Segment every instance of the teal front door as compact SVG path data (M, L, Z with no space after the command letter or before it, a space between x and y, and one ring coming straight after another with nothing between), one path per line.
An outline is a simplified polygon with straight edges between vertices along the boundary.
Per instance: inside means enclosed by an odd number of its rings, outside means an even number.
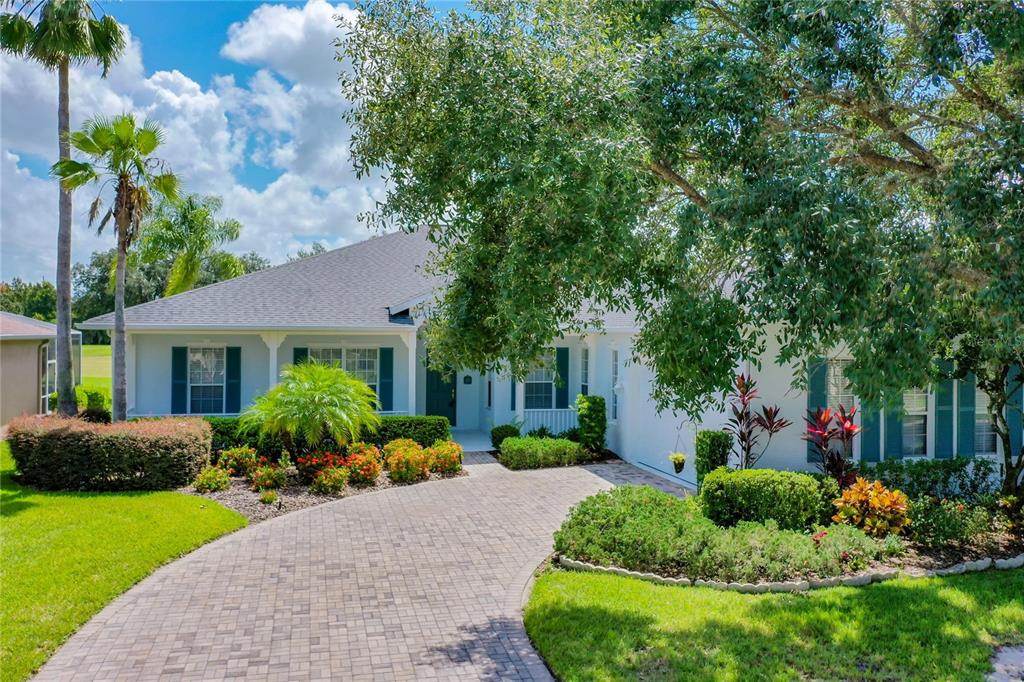
M456 424L456 405L457 383L453 372L446 377L442 373L428 367L426 373L426 415L446 416L453 428Z

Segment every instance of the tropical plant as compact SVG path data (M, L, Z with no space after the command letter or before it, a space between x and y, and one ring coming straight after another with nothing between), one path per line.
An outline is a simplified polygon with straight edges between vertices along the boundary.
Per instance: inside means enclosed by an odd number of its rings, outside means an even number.
M374 433L381 423L378 413L379 403L376 395L368 385L338 367L311 360L295 365L287 365L282 369L280 383L256 398L241 416L240 428L245 431L258 433L261 437L273 436L282 438L289 453L298 453L310 448L315 448L328 436L340 445L359 440L364 433Z
M815 463L822 473L835 479L841 488L845 488L854 482L857 469L853 459L853 439L863 429L854 422L857 407L853 407L848 411L841 403L836 411L830 408L818 408L809 411L804 419L807 424L806 432L801 436L815 449L817 456ZM838 442L839 448L834 447Z
M843 491L840 498L834 501L837 511L833 518L836 523L849 524L861 529L870 536L880 538L892 534L899 534L912 522L908 515L909 501L906 495L898 490L889 490L880 481L869 482L859 476L853 485Z
M113 420L124 421L127 409L126 388L125 321L124 317L126 261L129 249L137 236L144 217L151 210L154 194L173 200L177 197L179 181L154 154L164 139L164 131L158 124L148 121L138 126L133 114L123 114L111 119L99 117L88 120L82 130L69 135L72 146L87 157L88 161L63 159L52 166L52 174L60 179L63 187L73 190L91 183L100 183L100 191L108 182L114 185L113 205L101 216L101 199L99 195L92 202L89 213L90 225L97 222L100 233L112 218L116 229L117 252L113 344Z
M329 467L317 473L310 485L311 492L324 495L335 495L341 492L348 483L350 474L349 469L342 467Z
M125 47L124 34L119 24L110 16L97 17L89 0L44 0L37 3L24 2L17 13L4 13L0 18L0 47L4 51L31 59L58 73L58 138L59 160L70 161L70 117L69 74L71 64L99 62L104 78ZM56 307L57 332L55 345L60 414L71 417L76 411L71 349L72 296L72 205L71 190L62 186L59 193L57 242ZM30 6L28 13L21 11Z
M749 374L736 374L733 395L729 398L732 415L728 420L724 431L734 436L734 446L739 462L739 468L744 469L752 468L767 449L773 436L793 423L780 416L781 409L777 406L763 406L760 414L755 413L752 408L753 401L759 397L755 382ZM760 452L755 452L761 434L766 434L767 438Z
M143 262L157 262L169 257L173 258L163 295L169 296L189 290L197 283L204 266L216 273L219 280L240 276L245 273L245 264L237 257L219 249L224 245L239 238L242 223L230 218L219 221L216 216L223 204L221 197L190 194L178 200L161 202L156 211L143 225L138 255Z

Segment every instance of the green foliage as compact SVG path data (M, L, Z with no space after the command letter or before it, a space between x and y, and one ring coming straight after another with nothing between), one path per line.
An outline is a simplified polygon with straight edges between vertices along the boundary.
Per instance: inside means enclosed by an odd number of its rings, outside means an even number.
M832 517L835 512L834 501L840 497L841 491L840 487L835 478L826 474L812 473L811 476L819 483L819 515L816 522L823 525L827 525L832 522Z
M585 463L592 460L592 455L585 450L582 445L565 439L526 437L508 437L502 442L499 459L500 463L512 470L567 466Z
M509 437L518 437L520 434L520 429L518 425L514 424L504 424L496 426L491 429L490 436L492 447L496 450L500 450L504 440Z
M862 465L864 478L880 480L889 489L899 489L912 499L928 497L955 499L975 503L998 490L998 480L995 475L995 466L992 461L982 458L967 458L958 456L950 459L888 460L871 465Z
M404 438L412 439L424 447L428 447L439 440L449 440L451 436L449 420L443 416L410 416L388 415L380 417L380 422L375 432L364 431L363 439L379 447L395 439Z
M254 400L241 416L240 425L243 430L266 436L275 436L292 445L288 451L294 451L297 443L319 443L328 436L340 445L358 440L363 433L376 431L382 422L377 413L379 406L376 394L363 382L338 367L312 361L283 367L279 384Z
M287 472L283 466L267 463L256 466L249 474L250 484L253 490L259 491L284 487L287 483Z
M256 449L248 446L236 446L238 447L227 448L219 451L216 456L216 464L232 475L244 476L248 476L258 464L258 458Z
M576 442L581 442L581 437L579 427L571 427L559 433L556 437Z
M706 516L720 526L732 526L742 521L766 522L771 519L784 529L804 530L818 520L822 514L821 499L821 485L812 477L806 474L766 469L749 469L733 471L721 466L705 476L700 493L700 501Z
M695 465L698 487L702 484L704 477L710 472L716 469L727 465L732 446L732 439L731 435L722 431L702 430L696 434L695 443Z
M202 469L196 477L193 483L193 486L197 492L204 493L215 492L225 490L231 486L231 480L229 474L226 470L216 466L207 466Z
M540 426L528 431L526 435L533 438L550 438L554 437L554 433L545 425Z
M579 394L576 400L576 405L579 427L579 440L583 447L593 452L601 452L605 447L605 437L607 426L607 412L604 397L597 395L585 395Z
M883 546L852 527L831 526L811 536L801 532L779 529L774 520L766 523L742 522L731 528L721 528L702 515L700 506L692 499L682 500L648 486L620 486L587 498L575 507L555 535L555 551L574 559L664 575L679 575L727 581L752 582L784 579L807 575L829 576L863 568L868 562L883 557Z
M111 423L111 412L108 406L108 396L101 391L89 390L82 390L86 399L86 406L78 415L79 418L89 422L98 423ZM56 404L52 400L50 404Z
M454 441L439 441L426 450L427 455L430 461L430 471L444 475L453 475L462 470L463 452L462 447Z
M277 492L273 490L265 490L260 494L259 499L260 503L267 505L272 504L278 500L279 496Z
M17 314L31 318L52 322L56 321L56 289L53 283L49 281L42 281L38 283L27 283L19 278L15 278L8 283L0 282L0 310Z
M8 438L12 455L24 482L46 489L109 491L170 489L188 485L210 460L210 430L203 420L195 418L171 418L109 424L94 424L75 419L52 417L23 417L12 420L8 426Z
M310 486L310 490L315 493L325 495L335 495L343 491L349 481L350 471L344 467L331 467L318 472L314 478Z
M889 490L877 480L870 483L859 476L855 483L842 491L840 498L834 502L837 511L833 518L837 523L844 523L860 528L873 537L881 538L901 533L911 522L909 515L909 500L900 490Z
M910 502L909 514L912 522L908 529L908 537L915 542L928 547L939 547L953 543L964 545L970 545L990 529L992 518L988 511L982 507L968 504L963 502L926 497Z
M428 478L430 469L430 457L426 450L416 442L405 439L400 439L385 446L386 463L391 481L400 484L417 482Z

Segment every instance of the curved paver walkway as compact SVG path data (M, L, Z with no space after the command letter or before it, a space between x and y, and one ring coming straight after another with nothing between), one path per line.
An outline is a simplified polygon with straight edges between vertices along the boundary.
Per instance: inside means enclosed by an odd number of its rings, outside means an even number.
M533 571L551 550L551 538L570 506L589 494L621 482L646 482L677 491L671 484L624 463L510 473L484 453L466 456L470 476L357 496L276 518L216 541L159 570L106 607L66 643L41 670L37 679L225 679L463 679L538 680L551 678L523 630L520 606Z

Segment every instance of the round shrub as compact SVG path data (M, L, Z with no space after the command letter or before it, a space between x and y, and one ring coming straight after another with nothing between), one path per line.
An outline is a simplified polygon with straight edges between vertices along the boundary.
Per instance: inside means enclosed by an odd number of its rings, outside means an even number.
M256 467L250 474L250 482L253 490L261 490L281 488L287 483L287 474L284 468L277 465L269 464L263 464Z
M371 485L375 484L382 471L383 466L381 460L379 451L373 446L368 446L373 448L373 452L365 450L352 454L346 459L349 472L349 481L355 485Z
M516 437L520 435L520 428L514 424L504 424L496 426L491 429L490 435L492 447L496 450L500 450L502 444L505 439L509 437Z
M193 484L196 491L202 493L216 492L229 488L231 484L230 476L226 470L216 466L207 466L198 474Z
M706 475L701 488L700 501L708 518L720 526L732 526L741 521L765 522L773 519L780 528L802 530L808 527L819 518L821 511L821 487L813 477L805 474L765 469L750 469L734 471L721 467Z
M217 460L217 464L231 475L248 476L251 471L257 466L257 453L254 448L246 446L241 446L230 448L220 451Z
M259 501L263 504L269 505L275 502L280 498L277 492L273 490L264 490L259 497Z
M992 517L986 509L958 501L926 497L910 502L909 517L913 520L908 529L908 535L911 540L927 547L938 547L952 543L969 544L988 531L991 525Z
M310 486L311 491L318 494L329 495L338 494L344 489L348 482L350 474L348 469L343 467L330 467L319 472L314 478Z
M379 461L383 461L383 455L380 449L376 446L370 443L362 442L357 442L349 445L347 449L347 456L351 458L355 456L367 456L375 458Z
M407 438L399 438L388 442L383 447L384 458L386 459L396 452L404 450L409 450L422 449L422 446L415 440Z
M732 439L731 435L722 431L702 430L697 433L695 441L695 468L698 486L702 485L704 477L713 470L727 465L729 454L732 448Z
M428 478L430 461L429 454L420 446L415 442L410 446L392 448L391 452L387 457L387 465L391 481L395 483L409 483Z
M591 457L581 444L564 439L524 436L507 438L503 441L499 458L500 463L510 469L516 470L574 465L590 461Z
M311 483L317 474L324 469L335 467L345 466L347 462L346 458L338 452L316 450L305 455L299 456L295 463L300 482L307 484Z
M579 394L576 400L576 404L578 419L579 442L588 450L592 452L601 452L605 446L605 438L607 427L607 412L604 397L597 395L587 395Z
M430 460L430 470L437 473L447 475L458 473L462 468L462 460L463 452L462 448L457 442L450 441L439 441L426 451Z
M861 529L870 536L879 538L902 532L912 521L908 515L909 503L907 496L898 490L889 490L879 480L869 484L865 479L858 477L853 485L844 490L840 498L834 501L837 512L833 517L834 521L851 525Z

